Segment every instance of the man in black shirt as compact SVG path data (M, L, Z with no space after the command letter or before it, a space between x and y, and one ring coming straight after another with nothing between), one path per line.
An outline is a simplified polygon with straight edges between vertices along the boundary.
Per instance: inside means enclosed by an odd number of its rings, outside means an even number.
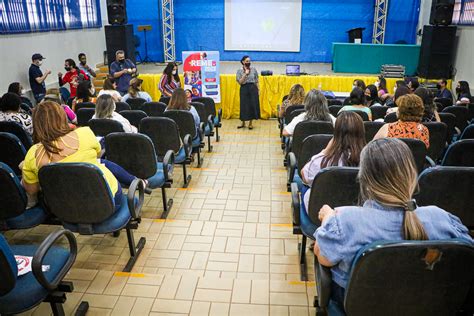
M36 102L40 102L44 97L46 92L45 81L48 75L51 74L51 70L47 70L44 75L40 69L40 67L44 58L41 54L35 53L32 57L32 63L29 69L29 79L32 92L36 101Z

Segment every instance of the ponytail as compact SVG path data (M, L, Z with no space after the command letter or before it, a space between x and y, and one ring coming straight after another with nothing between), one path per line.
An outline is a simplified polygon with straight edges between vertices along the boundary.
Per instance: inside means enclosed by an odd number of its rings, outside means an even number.
M403 222L402 232L403 232L404 239L409 240L429 240L428 236L422 224L414 212L417 207L415 199L406 203Z

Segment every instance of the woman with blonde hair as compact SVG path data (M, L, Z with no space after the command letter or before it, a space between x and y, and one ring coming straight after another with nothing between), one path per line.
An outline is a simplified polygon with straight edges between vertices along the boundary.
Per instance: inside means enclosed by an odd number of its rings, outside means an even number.
M439 240L455 238L460 238L473 243L468 230L461 222L459 218L436 206L417 207L413 196L417 188L417 169L411 152L407 145L400 140L387 138L370 142L362 151L358 177L360 184L361 195L364 202L361 207L354 206L340 207L335 210L325 204L318 213L321 225L314 234L316 242L314 248L314 252L320 264L328 267L332 267L331 308L336 308L342 311L345 292L349 279L349 275L353 260L359 250L372 242L388 240Z
M296 105L302 105L304 101L305 97L305 92L304 87L300 84L296 84L291 87L288 97L282 104L280 107L279 113L279 117L282 118L289 107Z
M143 82L143 80L138 78L134 78L130 81L130 85L129 87L127 95L126 93L122 98L122 102L126 102L129 98L141 98L145 100L147 102L152 102L152 98L151 97L147 92L143 91L142 91L141 87Z
M119 113L115 112L116 106L112 96L108 95L101 95L97 100L95 109L95 113L92 119L111 119L117 121L122 124L123 128L126 133L137 133L138 131L136 127L132 125L128 120L121 115Z

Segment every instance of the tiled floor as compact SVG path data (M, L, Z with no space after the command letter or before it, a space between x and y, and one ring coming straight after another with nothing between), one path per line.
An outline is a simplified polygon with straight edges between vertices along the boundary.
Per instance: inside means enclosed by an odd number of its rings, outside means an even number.
M298 239L292 234L290 196L286 191L286 171L282 164L283 155L280 147L276 121L257 121L254 130L237 130L238 120L224 121L220 131L221 141L217 144L213 138L214 152L205 154L202 169L191 168L192 179L189 188L183 190L181 168L175 168L173 188L169 190L169 196L175 201L167 220L159 219L162 211L161 192L157 190L146 198L142 222L134 237L146 237L146 245L131 274L121 272L129 257L126 235L122 233L117 239L112 236L77 236L79 251L75 266L66 278L74 282L75 292L67 295L66 312L70 315L81 300L89 301L90 307L88 315L164 315L171 314L216 315L314 315L312 304L314 293L314 282L299 282ZM43 225L30 230L10 232L6 234L11 243L39 241L58 227ZM25 314L50 315L49 305L44 304ZM309 278L314 278L311 266L312 258L308 250Z

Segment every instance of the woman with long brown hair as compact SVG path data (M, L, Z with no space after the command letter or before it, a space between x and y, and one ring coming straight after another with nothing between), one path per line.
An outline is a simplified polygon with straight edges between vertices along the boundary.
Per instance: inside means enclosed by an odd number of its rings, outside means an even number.
M279 116L281 118L283 117L287 109L292 106L297 105L302 105L304 101L305 97L305 92L304 87L300 84L296 84L291 87L288 97L285 101L283 101L280 107Z
M173 110L180 110L189 111L193 116L196 129L199 129L200 122L200 118L198 113L196 109L191 105L188 102L188 98L187 98L185 90L181 88L178 88L173 91L170 101L166 109L166 111Z
M343 302L352 262L358 251L365 246L373 242L387 240L438 240L454 238L461 238L471 243L473 242L466 228L457 217L435 206L417 207L413 196L417 188L417 169L409 147L400 140L387 138L372 141L362 150L360 162L359 178L361 195L364 203L361 207L352 206L340 207L335 210L325 204L318 213L322 224L316 231L314 235L316 240L314 251L319 263L325 266L332 267L332 279L331 296L332 304L336 304L339 309L343 311Z

